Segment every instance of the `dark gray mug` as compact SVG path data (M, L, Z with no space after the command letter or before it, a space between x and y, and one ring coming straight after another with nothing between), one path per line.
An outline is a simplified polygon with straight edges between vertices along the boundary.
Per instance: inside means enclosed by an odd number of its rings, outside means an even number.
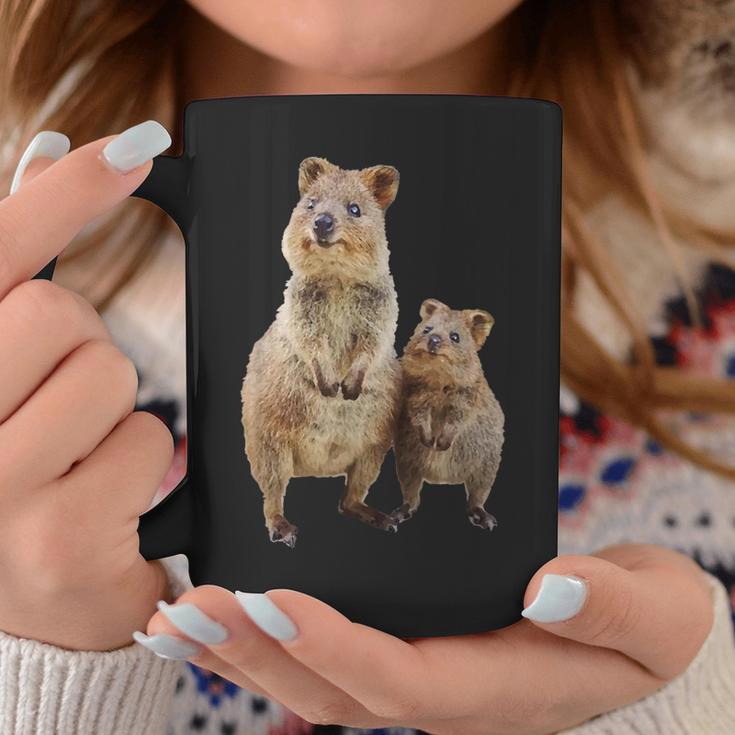
M263 97L197 101L186 107L183 155L155 159L152 172L136 194L161 206L180 226L186 243L189 453L186 479L164 502L141 518L142 550L148 558L187 553L193 581L252 591L289 587L317 596L357 621L406 637L468 633L504 626L518 619L525 587L533 572L556 553L558 429L561 113L555 104L534 100L461 96L367 96Z

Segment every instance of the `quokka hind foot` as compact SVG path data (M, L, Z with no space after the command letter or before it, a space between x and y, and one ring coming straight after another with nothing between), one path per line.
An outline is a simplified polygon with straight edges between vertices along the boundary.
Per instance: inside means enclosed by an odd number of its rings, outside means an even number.
M363 503L359 504L349 505L341 501L338 507L340 513L348 517L353 518L379 530L389 531L394 533L398 531L398 522L390 515L369 506Z
M415 513L415 509L412 509L406 502L390 513L390 517L398 524L402 523L412 518Z
M497 527L498 523L495 517L480 506L476 506L474 507L469 507L467 513L470 523L480 528L492 531L493 529Z
M294 548L296 543L298 532L298 527L292 524L282 515L276 515L269 525L270 539L273 542L282 542L290 548Z

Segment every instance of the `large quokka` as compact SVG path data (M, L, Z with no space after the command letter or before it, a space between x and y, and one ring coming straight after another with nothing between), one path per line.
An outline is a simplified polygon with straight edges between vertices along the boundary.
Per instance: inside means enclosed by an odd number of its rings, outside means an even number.
M399 174L394 167L382 165L359 170L344 170L322 158L306 158L299 167L300 199L283 234L282 251L293 273L286 286L283 303L268 331L253 347L242 386L243 420L246 450L253 476L263 493L265 522L271 539L294 547L297 530L284 516L284 499L289 478L302 476L346 476L346 488L338 510L377 528L395 531L398 526L392 517L366 505L365 500L392 442L400 397L400 370L393 345L399 306L390 270L384 215L397 193Z
M468 516L473 525L492 530L498 523L484 508L499 467L504 436L504 414L487 382L477 353L484 343L494 323L493 317L484 310L454 310L433 298L423 302L420 311L421 320L405 349L401 361L403 373L403 401L395 439L396 466L404 503L392 514L399 523L411 517L419 506L423 481L438 484L465 484Z

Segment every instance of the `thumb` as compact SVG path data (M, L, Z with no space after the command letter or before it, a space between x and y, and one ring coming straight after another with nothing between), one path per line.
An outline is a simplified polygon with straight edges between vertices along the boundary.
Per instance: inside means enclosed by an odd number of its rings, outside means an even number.
M690 560L674 552L653 546L630 545L607 548L594 556L561 556L545 564L533 577L526 590L522 615L537 626L556 635L590 645L616 650L639 662L655 675L666 680L682 672L694 657L709 633L713 620L713 604L709 587L700 569Z

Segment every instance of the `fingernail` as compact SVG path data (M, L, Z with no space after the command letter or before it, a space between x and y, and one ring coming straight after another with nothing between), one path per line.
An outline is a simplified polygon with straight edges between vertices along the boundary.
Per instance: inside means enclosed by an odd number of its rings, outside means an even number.
M224 626L210 618L195 605L191 603L182 603L174 605L170 605L163 601L159 601L157 606L163 615L175 626L191 639L206 645L219 644L224 642L228 638L229 632Z
M196 646L173 636L162 634L150 636L136 630L133 634L134 640L161 658L176 660L186 660L198 653L200 649Z
M258 593L247 593L237 591L234 596L249 617L260 629L268 635L280 641L288 641L294 639L298 632L294 623L286 614L281 611L267 595Z
M10 194L15 193L20 186L22 178L28 166L34 159L44 157L50 158L57 161L69 152L71 144L69 138L61 133L50 131L41 131L32 140L22 155L14 174L10 188Z
M102 151L102 157L105 162L116 171L120 173L126 173L145 163L168 148L171 144L171 139L169 134L161 124L153 120L149 120L127 129L108 143Z
M587 583L579 577L568 575L544 574L540 588L533 602L521 612L522 616L536 622L546 623L561 622L572 618L581 610L587 595Z

